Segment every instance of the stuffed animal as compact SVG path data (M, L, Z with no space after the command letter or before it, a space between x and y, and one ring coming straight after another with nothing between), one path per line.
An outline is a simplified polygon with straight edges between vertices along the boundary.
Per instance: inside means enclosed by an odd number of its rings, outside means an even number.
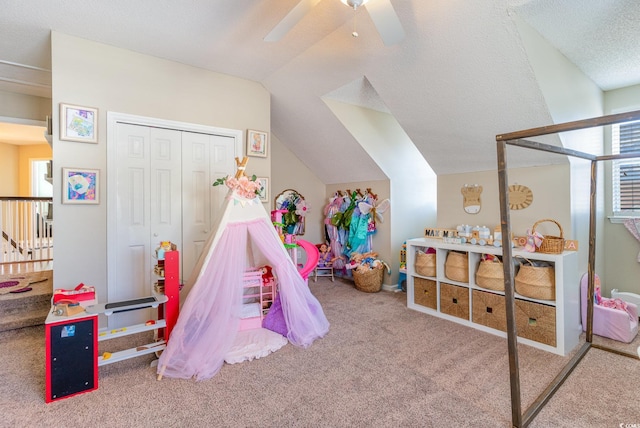
M266 265L261 268L262 274L262 278L263 286L268 286L273 284L274 282L274 277L272 271L272 267L268 265Z

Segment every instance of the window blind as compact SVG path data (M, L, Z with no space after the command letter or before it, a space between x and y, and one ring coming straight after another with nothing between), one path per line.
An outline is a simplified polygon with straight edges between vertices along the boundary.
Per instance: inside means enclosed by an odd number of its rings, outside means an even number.
M614 215L635 214L640 214L640 158L613 161L613 207ZM640 121L621 124L612 126L612 150L613 154L619 154L640 153Z

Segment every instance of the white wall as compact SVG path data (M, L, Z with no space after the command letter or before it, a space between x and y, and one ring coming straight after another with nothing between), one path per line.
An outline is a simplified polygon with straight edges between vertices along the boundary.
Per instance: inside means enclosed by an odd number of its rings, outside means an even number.
M61 188L61 167L76 167L98 169L105 172L107 167L106 111L110 111L217 127L243 130L250 129L270 131L270 94L258 83L220 74L58 33L52 32L52 73L54 116L54 200L56 248L54 280L55 288L70 288L81 282L96 286L99 299L106 300L107 269L106 188L104 175L99 190L102 202L98 205L61 205L59 193ZM59 140L58 111L59 102L98 108L98 144L75 143ZM269 177L271 172L270 159L251 158L248 174Z

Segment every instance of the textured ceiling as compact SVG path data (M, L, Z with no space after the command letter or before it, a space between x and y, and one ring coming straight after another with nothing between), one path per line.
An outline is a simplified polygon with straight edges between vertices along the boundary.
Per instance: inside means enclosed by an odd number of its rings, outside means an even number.
M392 113L437 174L495 169L495 134L551 124L551 118L521 43L512 14L522 17L604 90L640 83L640 2L633 0L600 0L586 3L582 0L495 0L489 1L391 0L407 35L398 45L385 47L365 9L355 15L359 38L353 38L354 12L336 0L322 0L279 42L264 42L263 38L299 0L264 1L164 0L66 0L62 2L4 0L0 17L0 90L49 96L48 73L40 69L50 69L50 30L261 82L272 95L271 131L325 183L376 180L386 177L321 100L324 96ZM542 152L526 159L532 164L549 163ZM32 68L14 67L11 63L25 64Z

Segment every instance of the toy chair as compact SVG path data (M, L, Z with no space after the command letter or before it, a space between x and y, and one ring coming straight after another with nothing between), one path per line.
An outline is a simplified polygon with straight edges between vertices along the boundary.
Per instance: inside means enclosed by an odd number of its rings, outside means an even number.
M626 303L627 310L604 306L608 303L613 303L614 299L601 298L599 277L595 274L594 279L594 289L593 326L593 334L605 337L622 342L629 343L634 340L638 332L638 310L636 305L631 303ZM583 331L586 331L587 323L588 274L584 274L581 281L581 314Z
M314 270L314 282L318 282L317 281L318 276L323 277L331 277L331 281L334 282L334 272L333 263L334 259L333 255L330 250L328 244L324 243L322 244L315 244L319 251L319 256L318 263Z

